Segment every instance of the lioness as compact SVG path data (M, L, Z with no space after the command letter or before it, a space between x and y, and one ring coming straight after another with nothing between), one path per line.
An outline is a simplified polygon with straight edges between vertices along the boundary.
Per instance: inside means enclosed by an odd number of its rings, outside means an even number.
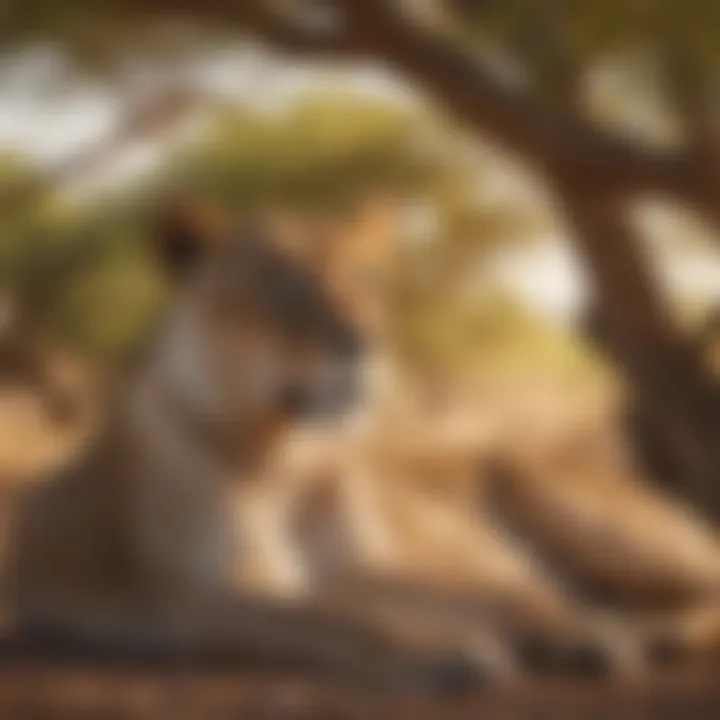
M241 508L242 526L252 533L243 573L266 592L287 595L332 596L364 613L389 614L398 623L455 636L491 664L513 665L513 650L530 648L534 663L568 666L580 661L635 671L665 645L709 644L709 628L720 625L712 610L720 569L717 538L694 517L671 505L655 490L639 481L616 431L614 395L607 387L599 404L593 392L566 400L551 387L499 393L490 410L474 400L466 404L475 412L463 419L464 398L451 397L445 424L442 400L424 408L416 384L406 393L386 328L390 308L382 284L393 264L394 232L388 208L375 201L346 226L327 226L325 235L307 231L294 248L305 263L323 275L348 315L361 330L374 373L364 399L364 437L344 440L334 434L310 440L302 433L279 452L280 465L255 485ZM674 615L690 601L691 613L655 622L658 596L665 596ZM295 221L295 235L302 236L302 222ZM703 644L692 638L702 633Z
M206 220L194 213L174 211L162 225L158 248L173 285L174 299L148 347L130 373L96 439L74 463L50 481L36 485L20 505L10 534L7 583L20 632L137 652L156 647L187 651L257 653L279 661L298 660L329 670L375 679L429 681L475 676L467 662L440 648L411 646L389 632L354 622L324 610L269 602L243 593L233 580L234 530L229 499L236 479L256 470L271 444L289 421L304 417L321 417L343 408L352 397L358 340L327 299L321 282L290 260L260 229L249 229L230 242L224 229L210 232Z
M489 512L480 513L473 499L479 469L494 440L486 413L463 417L463 405L454 401L446 413L436 402L429 408L422 403L422 384L409 382L395 355L387 329L391 307L385 281L393 265L393 228L384 205L374 202L354 216L348 226L328 224L324 233L311 234L299 218L285 218L284 239L300 261L323 277L339 305L364 338L365 391L348 432L308 433L301 428L276 450L276 465L254 483L246 483L237 515L247 538L239 569L247 582L270 594L332 601L361 615L383 618L412 632L449 638L495 674L513 674L525 660L565 670L581 665L636 667L639 654L628 635L580 605L523 545L502 529ZM453 488L463 484L470 491L464 500L447 502L425 488L428 479L450 496Z

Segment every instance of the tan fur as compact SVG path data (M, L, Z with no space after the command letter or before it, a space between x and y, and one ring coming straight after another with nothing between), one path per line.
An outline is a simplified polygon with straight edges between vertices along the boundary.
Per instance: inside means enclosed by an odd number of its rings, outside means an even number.
M333 296L369 338L364 401L342 431L322 436L300 431L276 450L276 461L253 485L247 486L238 504L240 523L247 537L238 570L243 581L268 594L283 597L311 597L316 602L332 602L363 617L391 618L394 626L448 638L495 671L506 674L516 663L513 653L528 644L540 644L544 652L598 647L598 654L613 654L627 666L634 664L633 651L594 616L587 615L531 555L476 505L478 464L496 439L493 423L457 403L426 408L384 344L384 299L366 278L382 277L392 263L390 225L378 206L370 204L353 231L337 232L314 252L300 241L302 226L285 217L285 239L304 262L320 269Z
M651 653L655 645L669 644L678 654L704 654L708 647L720 647L720 556L720 536L715 528L695 511L667 495L639 475L613 424L585 429L576 424L565 428L564 441L546 441L543 453L526 446L525 452L504 453L502 468L489 491L497 512L559 572L584 594L611 603L611 607L638 621Z
M245 582L256 583L262 592L288 597L328 598L364 617L392 617L397 624L450 638L497 673L515 672L524 649L532 645L551 663L584 651L595 652L618 669L631 670L639 665L641 657L628 627L621 635L621 624L581 606L524 546L513 539L487 510L441 494L412 475L419 464L403 466L401 455L388 462L388 448L378 457L367 444L354 447L335 438L321 463L321 451L310 447L310 438L295 436L295 448L285 447L280 456L286 468L274 467L268 475L244 490L265 508L263 529L273 535L248 539L249 552L240 566ZM437 464L448 458L448 449L437 445ZM420 457L427 460L433 449L425 446ZM251 513L254 506L243 501L238 506ZM314 465L297 456L304 453L316 460Z
M526 393L520 387L474 417L454 401L453 420L444 425L436 407L429 410L414 400L418 392L404 392L402 373L394 372L392 356L382 344L382 320L375 319L371 382L365 402L363 441L344 442L336 436L310 442L306 435L282 451L283 468L275 467L250 491L264 521L241 570L247 580L273 594L339 598L366 613L371 606L377 614L391 606L395 617L453 634L441 617L454 616L472 647L490 618L494 634L500 629L501 641L535 634L559 645L581 637L605 647L624 667L636 666L653 637L662 637L661 626L700 648L698 636L714 626L705 603L716 595L720 568L720 549L714 531L640 480L614 430L614 394L604 389L605 400L563 396L556 391ZM379 216L369 211L354 233L336 234L332 254L308 260L321 266L331 287L348 290L353 268L392 263L391 238L372 223ZM355 285L345 308L360 318L364 306L377 306L371 292ZM488 458L502 457L506 471L502 480L479 471ZM652 623L636 622L635 611L645 618L655 617L658 603L675 614ZM601 607L609 595L615 601L601 616L587 607L588 600Z
M720 633L714 601L719 574L717 539L700 521L636 480L613 438L594 428L585 441L574 420L543 412L528 419L529 397L521 393L503 407L508 417L494 418L459 407L445 415L418 402L413 387L404 390L391 353L381 344L383 319L363 310L373 292L351 268L390 262L377 245L376 207L366 230L312 258L283 242L288 255L323 271L324 286L372 340L367 402L333 433L288 427L290 418L265 405L243 415L239 446L245 467L238 470L215 445L226 447L224 433L198 432L205 415L212 416L234 385L215 384L236 364L230 342L208 344L217 357L211 373L197 350L206 346L195 322L173 338L164 363L134 377L114 421L85 460L31 498L17 523L11 576L22 621L39 619L119 642L146 632L186 647L227 646L302 658L365 675L431 677L449 664L436 665L426 651L451 649L497 675L514 674L522 646L539 643L545 653L595 649L625 669L637 668L643 638L667 638L679 644L707 648ZM271 383L291 375L312 384L325 357L293 362L265 315L249 311L242 314L244 328L258 328L242 338L242 360L250 379ZM611 588L640 612L663 595L673 612L630 624L623 617L589 608L578 586ZM480 471L486 459L502 453L508 473L492 482ZM169 389L180 407L168 407L156 387L169 377L177 383ZM538 428L543 438L528 438L526 428Z
M176 298L149 351L140 359L93 444L60 474L32 488L16 516L11 533L7 583L20 631L66 637L106 647L145 648L156 645L190 651L257 653L282 661L299 660L332 671L385 680L438 681L467 672L468 664L447 653L437 637L411 640L390 628L354 622L332 610L257 598L250 587L237 585L235 572L236 532L230 499L239 479L255 471L282 428L298 413L281 404L287 384L311 398L337 391L336 373L329 373L334 384L326 389L328 367L347 368L348 332L316 284L305 281L278 251L252 238L244 245L202 250L202 262L190 254L185 233L167 257L182 263ZM190 273L188 258L202 267ZM307 305L309 315L293 314Z

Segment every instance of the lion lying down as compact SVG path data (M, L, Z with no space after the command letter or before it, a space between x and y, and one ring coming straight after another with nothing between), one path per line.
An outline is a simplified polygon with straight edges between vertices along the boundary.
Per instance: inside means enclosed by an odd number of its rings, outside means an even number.
M238 479L254 473L279 434L290 423L306 417L331 417L351 401L359 344L355 333L338 315L321 282L288 258L270 237L253 228L236 236L204 234L192 219L171 217L161 231L159 250L174 291L169 310L115 398L103 427L78 457L48 481L35 483L22 501L10 527L6 587L21 637L142 654L162 648L183 653L260 656L282 663L294 662L369 681L431 683L480 678L472 661L459 656L453 644L440 637L412 638L394 628L354 619L331 608L261 598L237 582L234 526L230 500Z
M161 253L175 288L170 310L114 402L106 424L75 462L29 492L10 528L7 589L22 634L141 652L161 646L183 652L246 654L302 663L356 678L425 683L512 677L526 670L609 669L629 673L643 667L659 645L706 648L717 635L718 540L711 529L622 473L581 452L534 450L520 438L500 446L481 429L459 439L436 415L428 422L413 412L401 419L370 413L363 424L346 423L330 432L302 426L305 420L332 416L350 404L360 353L358 339L325 292L324 282L268 238L252 233L213 245L187 221L162 233ZM488 472L488 456L503 459L500 475Z
M592 667L633 673L673 652L703 653L720 640L720 614L717 610L720 581L720 539L699 517L639 481L618 439L605 426L586 428L573 421L557 440L506 446L483 431L481 418L469 424L478 430L462 436L436 415L425 425L416 417L386 423L379 416L361 431L329 436L299 430L281 446L264 476L245 486L238 507L246 547L240 566L244 581L271 595L313 598L406 629L407 633L429 634L450 638L497 676L515 675L524 669L567 670Z

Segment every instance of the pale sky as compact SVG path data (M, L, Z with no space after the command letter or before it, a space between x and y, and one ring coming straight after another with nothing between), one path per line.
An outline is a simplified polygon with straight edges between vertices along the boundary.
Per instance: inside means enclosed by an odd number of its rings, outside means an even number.
M0 150L11 149L27 153L43 162L56 162L104 136L111 128L116 117L117 105L112 95L96 87L65 89L62 84L63 66L57 57L47 53L9 68L0 66ZM204 87L210 87L230 98L259 105L273 105L307 89L328 86L341 87L412 103L417 99L405 84L376 69L366 67L358 69L291 65L287 62L273 61L257 52L230 50L218 54L187 70ZM580 267L568 243L559 236L550 236L536 246L506 253L495 264L495 274L501 284L531 307L551 318L564 321L572 318L582 305L586 294L586 284ZM720 300L720 258L705 252L674 251L660 263L663 280L677 292ZM163 151L163 146L156 143L130 148L97 178L91 178L90 185L95 189L149 167ZM496 186L500 187L507 178L498 175Z

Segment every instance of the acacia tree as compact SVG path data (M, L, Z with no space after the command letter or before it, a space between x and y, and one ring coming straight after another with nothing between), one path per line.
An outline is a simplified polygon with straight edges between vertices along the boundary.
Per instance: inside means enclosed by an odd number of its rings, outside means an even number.
M408 200L436 217L430 254L422 259L424 282L410 303L396 308L402 318L414 309L418 315L430 288L434 305L442 306L450 285L456 284L462 271L473 267L502 240L515 239L536 224L530 210L478 202L476 188L486 164L466 161L467 144L425 113L359 93L337 92L309 93L270 114L250 108L216 108L212 96L201 103L212 121L202 135L184 144L151 171L110 193L67 201L65 182L80 182L126 142L166 130L181 108L195 105L194 95L173 91L132 110L101 140L47 172L8 160L0 200L7 202L0 229L0 287L12 311L0 328L0 383L29 386L40 392L51 411L68 406L54 386L48 358L62 350L106 375L140 341L163 299L146 240L169 197L201 197L234 214L240 208L282 208L304 240L312 237L318 252L342 235L393 234L398 211ZM413 242L412 260L421 254ZM59 420L71 414L55 413Z
M193 38L249 34L287 53L338 60L374 60L400 73L452 113L470 129L509 149L543 176L565 220L592 282L600 333L631 387L642 434L663 450L663 466L682 484L688 497L720 514L720 442L720 405L716 390L703 371L698 348L680 336L643 257L639 238L629 219L628 206L635 198L652 193L683 203L720 225L718 194L720 187L717 92L720 6L712 1L682 4L668 0L628 3L624 0L411 0L327 0L319 3L302 0L141 0L103 3L102 9L87 0L11 0L3 5L3 39L7 46L36 38L65 39L73 47L98 56L111 51L125 54L149 39L154 51L171 46L191 27ZM661 68L666 100L671 103L681 127L680 143L660 147L610 134L592 121L583 102L591 72L605 61L641 54Z

